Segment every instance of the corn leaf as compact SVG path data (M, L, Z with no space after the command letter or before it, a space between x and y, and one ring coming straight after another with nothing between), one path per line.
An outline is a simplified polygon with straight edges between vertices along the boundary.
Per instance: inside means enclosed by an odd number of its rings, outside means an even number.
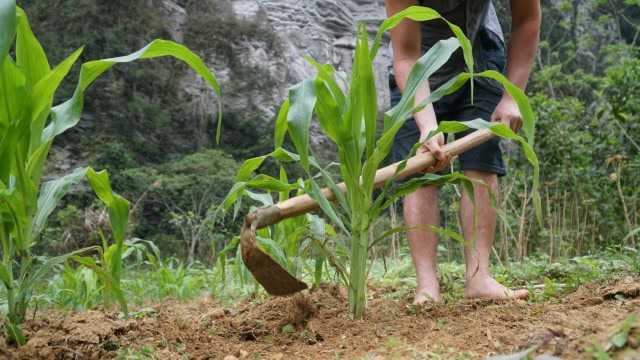
M5 287L9 289L13 287L13 282L9 271L6 266L2 263L0 263L0 280L4 283Z
M385 128L384 132L377 142L377 145L371 156L367 159L364 165L363 178L363 185L366 189L370 189L373 183L376 171L383 160L387 157L396 134L404 123L414 107L416 91L441 67L446 63L453 53L459 46L459 42L454 37L446 40L442 40L437 43L424 55L419 59L413 67L409 75L402 98L394 108L387 112L387 116L385 116ZM432 93L427 100L435 101L438 97L459 85L460 81L456 81L450 81L439 88L439 91Z
M269 155L264 155L257 157L248 159L241 165L235 177L235 182L245 181L249 179L254 171L260 167L264 161Z
M0 0L0 66L1 66L7 55L12 45L15 35L17 18L16 15L16 4L15 0Z
M344 93L338 84L335 79L335 69L329 64L322 65L310 58L306 58L317 70L316 80L315 78L317 101L315 110L320 126L327 135L335 144L344 141L346 135L341 133L341 123L346 100Z
M443 131L451 133L452 132L465 131L464 126L468 129L488 129L494 134L502 138L515 141L520 145L527 160L533 168L532 191L532 199L537 220L542 225L542 214L541 201L539 193L540 164L533 147L528 140L513 132L507 125L500 123L490 122L480 119L475 120L462 122L449 122L445 121L441 122L436 132Z
M43 138L43 130L51 108L54 95L63 80L67 75L82 53L83 48L79 48L70 55L39 81L34 85L31 95L31 130L30 153L35 153L37 148L43 143L48 145L52 140ZM36 169L39 173L41 166L39 167L33 167L33 171L32 175L36 176Z
M288 98L283 103L280 109L276 120L274 132L274 146L276 149L282 147L287 130L287 120L289 109L290 103Z
M388 112L388 122L393 123L403 118L403 115L411 111L415 105L415 97L417 92L420 88L425 86L429 78L449 60L452 55L460 46L459 40L453 38L439 41L426 52L416 63L412 68L408 77L402 97L398 104ZM392 124L386 123L384 128L387 128Z
M110 185L108 173L104 171L97 172L91 168L88 168L86 174L87 179L92 188L100 200L104 203L107 208L113 238L115 241L115 248L112 260L109 265L109 271L115 282L119 282L122 271L122 256L129 215L129 202L125 199L113 192Z
M309 172L309 130L311 122L312 113L316 103L315 86L313 80L307 79L291 88L289 92L289 98L290 104L287 116L288 131L291 139L300 157L300 161L302 166L305 171Z
M522 129L529 145L533 146L535 141L535 114L523 90L512 83L501 73L493 70L489 70L476 74L476 76L492 79L498 81L515 101L521 113L523 122L523 127Z
M276 192L289 191L294 190L298 186L295 184L290 184L279 180L267 175L259 174L246 182L247 186L257 189Z
M356 96L357 96L359 104L362 108L362 112L364 123L366 146L366 157L371 156L375 147L376 137L377 113L377 91L376 87L372 60L369 55L368 32L365 23L360 23L358 29L358 42L354 62L354 67L357 70L354 77L358 83Z
M71 173L65 176L43 183L38 200L37 210L33 219L32 236L35 239L42 231L50 215L56 207L61 199L70 191L73 186L81 181L85 176L88 168L78 168Z
M308 192L309 196L313 198L319 205L321 209L329 218L332 222L342 230L345 234L349 235L349 232L345 226L343 222L337 214L331 203L327 199L322 193L320 188L316 182L311 178L310 184L310 188Z
M0 128L4 128L12 124L16 125L25 109L24 105L27 97L26 84L26 79L24 75L9 56L7 55L4 62L1 64L0 73ZM7 133L4 131L0 135L4 135Z
M39 81L49 73L50 69L49 63L46 55L42 47L34 35L29 24L26 14L21 8L17 8L16 60L18 65L24 73L26 78L27 87L31 88Z
M472 49L470 40L465 36L463 31L456 25L449 22L445 19L437 12L431 8L419 6L411 6L388 18L382 23L378 30L370 53L371 59L374 59L381 44L384 33L398 25L403 19L410 19L416 21L428 21L440 19L446 23L459 41L463 51L463 56L469 72L473 74L474 68L474 63Z
M76 125L80 118L84 102L84 92L100 75L118 63L125 63L141 59L146 59L165 56L171 56L186 63L209 84L217 95L218 109L220 109L220 89L216 79L199 57L184 46L171 41L163 40L155 40L143 48L132 54L115 58L91 61L83 64L80 72L80 76L73 97L52 109L52 122L44 129L44 142L50 141L56 136ZM216 139L219 143L221 125L221 112L218 110L218 128Z

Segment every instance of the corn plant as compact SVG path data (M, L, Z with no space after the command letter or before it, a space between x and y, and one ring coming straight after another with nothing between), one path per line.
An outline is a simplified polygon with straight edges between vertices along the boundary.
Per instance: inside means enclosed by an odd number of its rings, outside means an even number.
M112 245L104 243L100 267L95 267L85 258L77 259L98 271L99 276L108 280L107 294L117 299L126 313L126 305L119 286L122 270L123 241L127 224L129 205L127 201L112 192L107 174L88 168L79 168L67 175L42 183L44 167L54 139L79 122L84 102L84 92L96 79L115 64L163 56L172 56L186 63L207 81L219 96L219 89L216 79L199 57L183 46L170 41L156 40L138 51L126 56L82 63L76 88L71 98L53 107L54 93L83 51L78 49L52 69L42 47L32 32L25 13L13 0L0 0L0 242L1 248L0 279L6 291L8 310L5 329L9 340L22 346L26 341L20 326L23 321L36 284L44 278L55 265L64 263L71 256L78 256L82 251L47 259L32 253L33 245L37 242L49 216L61 199L73 186L85 178L108 209L114 241Z
M307 59L316 69L315 76L304 80L290 89L288 98L284 101L275 125L275 150L268 155L247 160L239 170L237 183L227 198L227 206L245 195L248 188L286 192L295 189L305 191L316 201L326 217L349 239L348 293L350 314L357 319L363 315L366 301L367 259L373 234L369 231L372 224L393 201L427 184L459 183L472 195L472 182L459 173L441 176L428 174L401 184L388 180L380 196L373 196L375 173L389 153L396 133L412 114L439 99L460 89L466 82L478 77L490 78L500 82L516 101L524 118L524 138L516 134L507 126L478 119L468 122L444 121L434 133L441 132L453 133L470 129L488 129L498 136L519 142L534 170L534 189L538 189L538 161L532 148L534 139L534 117L533 112L522 90L513 85L500 73L493 71L475 73L471 44L459 27L446 21L434 10L424 7L413 6L385 20L379 29L371 46L365 24L358 25L354 60L349 84L345 84L332 65L318 63L312 59ZM418 60L411 71L401 100L397 105L385 113L382 129L378 129L377 98L373 63L384 33L406 18L418 21L438 20L447 22L455 37L440 41ZM340 174L346 185L346 192L342 192L328 172L317 163L309 147L310 125L314 114L323 133L337 146ZM460 74L432 92L430 96L417 105L415 100L416 92L459 48L462 52L468 71ZM266 158L299 163L305 174L305 180L289 184L284 176L278 179L261 174L251 177ZM335 204L328 201L320 191L319 178L334 192ZM282 149L287 133L298 154ZM534 204L540 203L535 197Z

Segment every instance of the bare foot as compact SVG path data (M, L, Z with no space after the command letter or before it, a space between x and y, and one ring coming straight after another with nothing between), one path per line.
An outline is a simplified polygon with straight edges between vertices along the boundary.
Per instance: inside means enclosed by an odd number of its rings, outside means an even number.
M413 305L423 305L427 303L440 302L442 301L439 289L439 285L437 283L433 286L421 286L416 289Z
M491 277L487 275L476 274L476 275L467 280L465 288L465 297L471 299L486 299L497 300L520 299L526 299L528 296L528 290L524 289L514 290L509 289L499 283Z

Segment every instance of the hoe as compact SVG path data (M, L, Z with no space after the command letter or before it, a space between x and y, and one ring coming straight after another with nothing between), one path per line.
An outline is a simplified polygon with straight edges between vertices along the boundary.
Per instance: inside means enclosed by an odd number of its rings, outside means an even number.
M304 194L270 206L258 209L246 216L241 234L241 250L243 261L254 277L265 289L271 295L283 296L292 294L307 288L307 284L297 279L258 247L256 241L256 230L272 225L284 219L294 217L317 209L319 204L308 195ZM435 157L430 153L422 153L408 159L405 168L396 174L400 162L392 164L378 170L375 176L375 187L380 187L389 179L393 177L400 179L423 171L435 163ZM490 130L484 129L474 132L460 139L445 145L443 149L447 155L451 157L456 156L494 137ZM329 200L334 200L334 193L326 187L321 193ZM345 191L345 184L341 183L337 185L341 191Z

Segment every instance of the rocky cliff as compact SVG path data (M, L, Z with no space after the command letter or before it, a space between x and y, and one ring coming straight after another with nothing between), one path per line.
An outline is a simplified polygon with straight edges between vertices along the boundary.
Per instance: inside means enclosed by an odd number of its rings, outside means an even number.
M368 23L372 38L385 14L382 0L315 0L309 1L287 0L221 0L228 2L230 13L224 13L224 17L235 17L238 24L259 24L260 33L269 32L275 37L276 42L239 34L230 45L235 55L232 59L223 59L215 47L207 48L205 58L221 79L223 91L229 95L224 97L225 113L242 113L250 109L252 113L245 116L269 123L273 119L290 86L313 74L313 69L302 57L309 56L322 63L333 64L339 71L350 72L355 41L355 27L361 21ZM183 41L192 18L188 1L162 0L162 6L168 20L171 33L176 40ZM376 60L377 80L380 97L379 101L381 111L388 106L387 69L390 63L387 47L383 46ZM196 77L188 77L183 84L192 95L203 97L198 103L210 103L209 94ZM271 79L267 86L241 86L241 84L250 84L265 78ZM311 136L316 145L324 142L322 136ZM216 7L217 12L227 11L227 7ZM238 61L243 68L252 71L238 71ZM208 41L200 36L199 43ZM239 33L244 26L237 25ZM205 111L216 111L207 107Z

